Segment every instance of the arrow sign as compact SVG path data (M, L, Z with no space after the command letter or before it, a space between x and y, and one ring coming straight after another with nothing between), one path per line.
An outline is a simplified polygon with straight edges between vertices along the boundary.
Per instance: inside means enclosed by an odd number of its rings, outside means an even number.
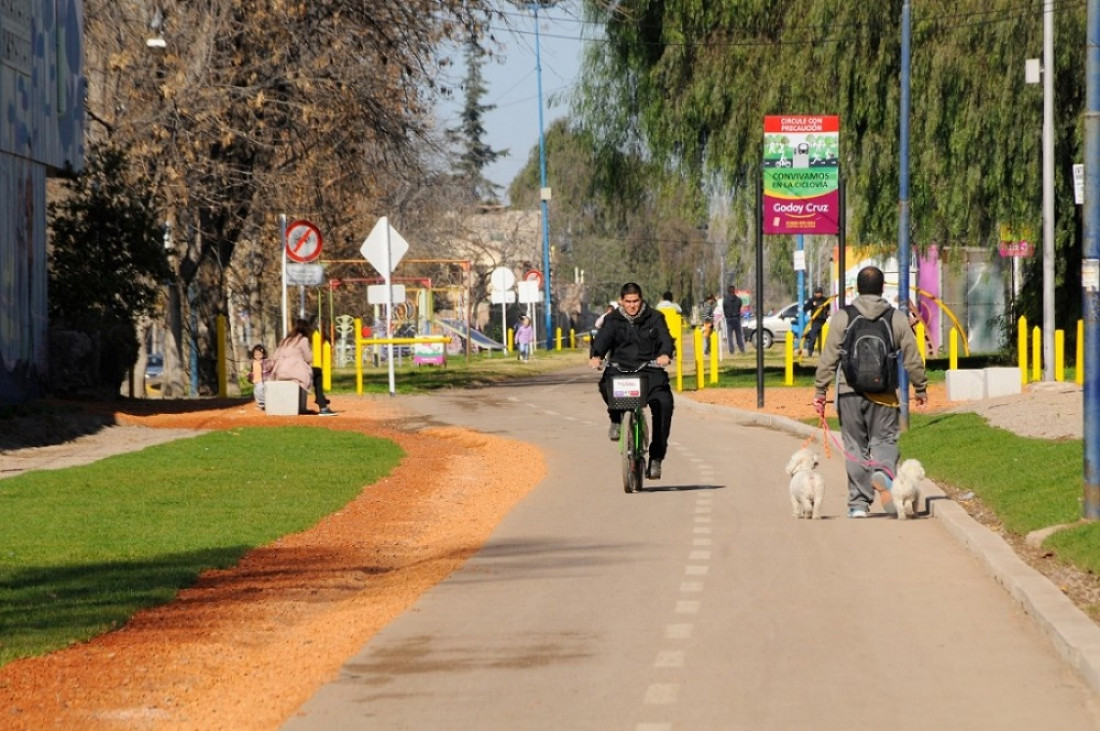
M360 253L388 282L392 273L408 250L409 246L402 236L388 223L388 218L383 216L378 221L361 246ZM390 255L387 262L387 249Z

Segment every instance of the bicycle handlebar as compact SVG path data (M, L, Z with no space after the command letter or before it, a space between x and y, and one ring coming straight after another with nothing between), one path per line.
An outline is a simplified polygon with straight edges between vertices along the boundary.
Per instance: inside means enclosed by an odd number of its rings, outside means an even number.
M623 373L637 373L646 368L653 368L663 370L666 368L655 360L651 360L633 369L624 367L617 363L611 362L607 362L606 365L614 368Z

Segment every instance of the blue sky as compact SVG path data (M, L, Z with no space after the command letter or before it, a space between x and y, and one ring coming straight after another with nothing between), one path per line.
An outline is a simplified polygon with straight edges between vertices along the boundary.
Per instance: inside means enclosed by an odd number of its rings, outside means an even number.
M521 10L503 2L498 5L507 13L508 26L496 21L490 30L502 48L481 67L487 90L481 103L497 107L485 116L486 143L496 150L509 150L509 154L500 158L486 169L486 177L505 188L524 166L530 152L539 142L539 109L537 85L534 18L530 10ZM571 91L577 80L583 49L580 2L566 0L555 7L539 10L539 53L542 68L543 126L547 130L553 121L566 115L569 103L563 97ZM460 89L453 99L440 104L438 114L442 127L447 128L457 125L457 114L464 101ZM460 51L455 54L456 64L451 81L457 86L465 75L464 60Z

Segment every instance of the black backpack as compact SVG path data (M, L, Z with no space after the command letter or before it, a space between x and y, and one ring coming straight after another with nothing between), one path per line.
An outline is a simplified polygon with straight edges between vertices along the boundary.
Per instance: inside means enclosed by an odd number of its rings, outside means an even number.
M841 347L840 363L848 386L859 392L876 393L890 392L896 390L898 383L898 351L893 340L890 318L892 311L888 310L877 318L866 318L851 304L844 309L848 313L849 321Z

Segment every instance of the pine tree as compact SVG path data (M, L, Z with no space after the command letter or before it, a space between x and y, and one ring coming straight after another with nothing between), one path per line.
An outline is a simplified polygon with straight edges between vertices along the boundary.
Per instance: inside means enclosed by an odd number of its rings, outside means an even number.
M485 49L481 47L476 33L472 33L467 41L465 55L467 72L463 87L465 94L465 103L460 116L460 125L447 131L449 142L461 149L456 166L455 175L473 203L497 202L501 186L485 177L483 170L503 155L507 155L508 150L495 150L483 140L486 131L483 123L484 115L494 109L496 105L485 105L481 101L487 91L482 72L482 67L486 54Z

